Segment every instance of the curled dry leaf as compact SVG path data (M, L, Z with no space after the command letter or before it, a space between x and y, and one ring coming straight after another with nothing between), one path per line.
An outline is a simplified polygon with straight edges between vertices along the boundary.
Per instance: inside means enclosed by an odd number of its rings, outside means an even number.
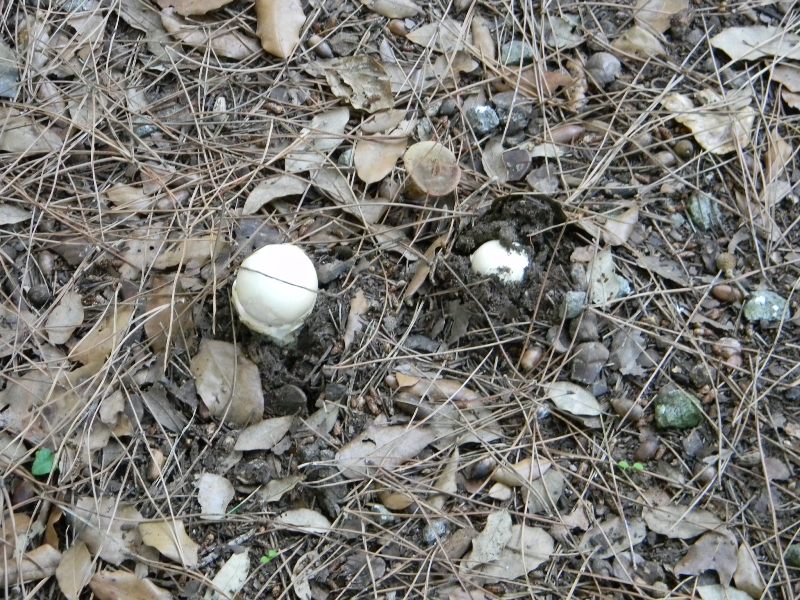
M528 457L512 465L508 465L504 464L497 467L490 477L494 481L499 482L511 487L525 486L534 480L539 478L552 467L552 462L542 459L535 459Z
M800 92L800 66L793 64L778 64L773 67L772 74L772 79L781 84L790 92Z
M166 558L190 568L195 568L198 563L198 556L199 546L187 535L182 520L166 520L139 524L139 530L143 543L156 549Z
M61 298L50 313L45 324L45 329L47 333L49 342L55 345L64 344L70 339L74 331L82 325L84 319L83 298L81 294L74 292L67 292Z
M642 27L635 25L629 29L612 43L612 47L619 52L627 54L637 55L647 58L652 57L667 56L667 52L660 40L652 33Z
M312 183L321 191L330 198L344 211L355 216L368 224L376 223L384 213L387 207L385 201L362 201L357 198L348 180L338 168L319 168L312 176Z
M434 22L423 25L406 35L406 39L421 46L434 49L446 54L461 50L473 44L471 33L466 30L463 23L448 17L445 17Z
M389 137L380 135L371 137L362 137L356 142L354 152L354 163L358 177L367 184L378 182L388 175L394 168L398 160L406 150L407 141L406 137Z
M54 575L62 558L61 552L48 544L43 544L15 559L10 559L0 562L0 579L9 585L13 585L24 582L37 581Z
M204 600L228 600L235 597L244 586L248 578L250 569L250 559L246 551L231 556L220 569L212 580L213 588L208 591L204 596Z
M78 538L83 541L91 552L111 564L118 565L134 555L142 540L136 527L143 520L143 516L135 507L123 504L115 496L79 497L72 515Z
M157 0L159 7L163 9L173 6L177 13L184 16L205 14L229 4L233 0Z
M549 383L545 389L546 397L553 401L557 408L570 414L580 416L597 416L601 414L601 411L599 403L593 394L584 388L574 383L563 381Z
M43 127L31 117L22 113L16 109L0 105L0 151L28 154L34 154L58 151L62 147L63 141L61 135L51 128Z
M395 19L401 19L411 17L421 12L421 8L411 0L361 0L361 3L370 10L385 17Z
M176 14L173 8L166 8L161 11L161 21L164 28L172 37L185 45L204 49L208 47L221 56L237 60L242 60L260 51L258 43L253 39L235 30L210 31L211 25L204 26L191 22Z
M115 184L103 192L105 196L114 207L116 211L123 212L144 212L149 210L152 206L154 202L153 198L145 192L143 186L136 186L124 184Z
M203 473L198 480L198 486L197 497L202 511L201 518L208 520L219 520L223 518L227 512L227 508L234 496L235 492L232 484L225 478L219 475L211 473Z
M677 575L699 575L704 572L710 570L716 571L723 586L728 587L732 578L737 565L737 546L731 535L724 535L717 533L711 532L703 535L691 546L684 557L673 567L673 572Z
M114 304L110 306L108 311L72 349L68 358L83 364L99 363L112 354L122 343L127 334L135 311L134 307Z
M302 476L297 475L293 475L282 479L274 479L269 481L266 485L259 489L258 494L261 502L265 503L276 502L280 501L284 494L292 490L303 480Z
M269 450L273 448L286 434L289 430L295 418L291 415L267 419L254 424L241 431L237 439L234 449L238 451Z
M352 345L356 335L360 330L363 324L361 318L369 308L369 303L362 289L358 289L353 297L351 301L344 333L343 338L344 347L347 349Z
M688 9L689 4L689 0L637 0L634 10L634 16L636 24L650 29L658 33L663 33L670 28L672 17Z
M81 592L92 577L94 567L91 555L85 543L77 541L62 554L61 560L55 572L57 582L62 593L69 600L77 600Z
M800 60L800 36L780 27L754 26L732 27L724 30L710 39L710 44L714 47L723 51L731 57L732 62L743 60L754 60L765 57L776 57L782 60Z
M300 41L300 32L305 21L305 17L300 0L256 0L257 32L261 40L261 45L265 51L279 58L288 58Z
M331 530L331 523L325 516L318 512L310 509L301 508L286 511L277 517L273 522L276 527L281 527L301 531L307 533L318 534L322 535Z
M270 177L256 186L249 194L242 211L243 215L250 215L256 213L260 208L278 198L301 195L305 192L308 187L308 182L297 177L287 174L282 174Z
M324 111L314 116L308 128L303 128L298 137L298 141L286 155L284 168L287 173L298 173L315 169L325 164L329 154L342 143L344 132L350 117L350 110L345 107L338 107L331 110Z
M381 63L367 55L355 55L332 60L325 63L325 77L333 92L337 97L346 98L354 108L372 113L392 108L394 101L389 74Z
M458 185L461 177L461 170L455 155L447 148L437 141L423 141L412 145L403 155L404 165L412 183L423 193L435 196L444 196L454 191Z
M98 600L173 600L172 594L166 590L157 586L147 578L139 578L135 573L128 571L100 571L94 575L89 583L90 588Z
M257 366L243 355L234 345L223 341L203 339L199 351L192 359L190 369L194 376L198 395L214 417L219 418L240 426L249 424L262 416L264 405L264 401L259 372Z
M695 537L709 531L722 530L723 522L711 512L707 510L675 505L662 505L653 507L646 507L643 511L642 515L649 528L653 531L674 539L686 539Z

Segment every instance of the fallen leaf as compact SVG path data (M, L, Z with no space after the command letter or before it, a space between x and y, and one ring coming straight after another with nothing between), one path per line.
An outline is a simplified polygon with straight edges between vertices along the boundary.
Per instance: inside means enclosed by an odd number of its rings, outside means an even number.
M157 586L147 578L141 579L134 573L129 571L100 571L93 576L89 585L97 600L173 600L172 593Z
M173 275L160 276L156 275L151 281L150 288L147 292L145 307L147 317L144 326L146 336L151 348L156 352L164 352L169 346L185 349L192 346L196 337L194 320L189 299L184 292L180 278Z
M298 137L299 142L293 145L292 149L286 154L284 168L287 173L298 173L313 170L323 165L328 159L328 155L342 143L344 132L350 117L350 111L345 107L338 107L331 110L321 112L314 116L308 128L303 128Z
M686 287L690 285L690 279L684 268L680 264L673 260L659 255L643 255L635 251L636 260L639 267L649 271L665 279L681 286Z
M525 486L522 492L523 502L526 514L538 514L542 513L553 514L559 514L557 503L563 492L565 485L565 479L558 469L550 469L539 478L534 480Z
M781 97L788 106L797 110L800 110L800 94L793 93L786 90L781 91Z
M776 57L782 60L790 59L795 60L800 60L800 36L781 27L753 26L733 27L724 30L710 39L710 44L715 48L722 50L730 57L732 62L736 62L740 60L754 60L765 57Z
M659 33L663 33L670 28L672 17L688 9L689 5L689 0L637 0L634 10L634 16L636 24L650 29L655 32Z
M724 98L711 90L702 90L697 94L704 106L696 107L689 97L678 93L669 94L661 102L662 106L672 113L673 119L690 129L697 142L706 150L715 154L724 154L748 147L751 143L751 134L755 118L755 111L751 106L751 95L748 89L728 92Z
M421 46L447 54L461 50L472 45L472 37L470 32L466 30L462 22L453 19L449 17L444 17L436 21L421 26L406 35L406 39Z
M22 113L16 109L0 105L0 151L25 154L35 154L59 151L63 144L62 136L52 128L47 128L40 125L31 117Z
M224 341L203 339L200 344L199 352L192 358L190 368L194 377L198 395L214 417L224 420L238 426L246 425L260 418L264 409L264 401L259 372L257 366L243 355L233 344Z
M474 15L471 24L471 30L473 39L473 43L476 50L476 55L484 64L493 64L497 57L496 45L487 19L479 15Z
M361 132L365 134L384 134L396 128L404 119L407 111L403 109L390 109L377 112L361 123Z
M733 579L737 588L747 593L754 598L760 598L766 589L766 584L759 568L758 562L752 550L745 542L739 545L737 553L737 562L736 569L733 575Z
M114 206L115 212L144 212L150 210L154 203L154 199L144 190L143 186L136 186L124 184L114 184L103 192L108 201Z
M135 307L112 303L106 313L92 328L72 349L69 355L70 360L86 364L101 362L114 353L116 349L120 347L128 333L135 311Z
M305 17L300 0L256 0L257 32L261 40L261 45L265 51L279 58L288 58L299 43L301 30L305 22Z
M210 31L214 24L198 24L195 19L191 22L176 14L172 7L161 10L161 21L164 28L171 36L183 44L204 49L208 47L220 56L237 60L242 60L260 52L259 44L253 39L244 35L239 30L232 30Z
M295 418L291 415L263 420L248 427L240 432L235 445L234 449L238 451L269 450L273 448L286 434L289 430Z
M764 160L767 171L767 181L771 182L786 173L788 168L792 163L794 152L792 147L780 134L776 128L768 133L767 140L768 144Z
M16 95L19 88L19 68L17 58L15 52L8 46L4 42L0 41L0 97L4 98L13 99Z
M589 299L592 304L602 306L621 295L623 288L623 282L621 278L616 272L613 253L610 248L606 248L596 253L587 266L587 271L589 279Z
M526 486L532 481L539 478L549 470L553 465L550 461L538 458L534 458L528 457L512 465L502 464L497 467L491 475L491 479L511 487Z
M66 343L72 336L75 330L83 324L84 317L83 300L82 295L76 292L66 292L59 300L50 313L45 323L45 329L47 333L49 342L54 345L58 345Z
M523 525L512 525L511 534L506 545L495 560L474 566L470 569L490 581L512 580L522 576L533 570L550 558L555 548L554 539L546 532L540 528ZM462 572L469 570L469 557L462 562Z
M748 594L733 587L724 587L721 585L707 585L703 586L698 586L695 588L701 599L702 600L754 600Z
M543 27L544 39L545 44L553 48L564 50L574 48L582 44L584 40L583 36L579 30L580 24L580 19L577 15L566 13L562 13L563 16L546 15Z
M216 474L210 473L203 473L198 480L197 498L201 508L201 513L200 517L207 520L219 520L225 517L228 506L235 495L235 491L233 485L226 478Z
M512 536L512 521L508 510L502 510L488 514L483 530L472 540L472 550L464 560L465 564L472 566L491 562L498 559Z
M223 565L212 580L212 584L214 589L210 589L204 596L204 600L228 600L236 596L244 586L248 578L250 569L250 562L248 553L246 551L232 555Z
M447 236L443 235L438 237L429 245L417 267L413 276L403 293L403 300L404 300L414 295L424 283L430 273L437 251L447 243Z
M264 486L259 489L258 494L261 502L265 503L276 502L280 501L284 494L294 489L304 479L298 475L293 475L282 479L275 479L271 480Z
M169 519L155 522L140 523L138 527L143 543L154 548L167 558L186 567L195 568L198 563L198 557L199 545L192 540L186 533L182 520Z
M660 505L662 506L648 507L644 508L642 515L649 528L653 531L673 539L687 539L695 537L707 532L721 529L724 524L721 520L708 510L694 508L675 505Z
M637 206L633 206L621 211L616 211L607 215L605 222L600 226L603 238L609 245L614 246L625 244L630 237L639 218L639 210Z
M647 535L646 525L641 519L629 517L625 519L613 516L594 526L583 535L578 545L579 550L583 553L597 559L605 559L628 551L643 541Z
M159 7L163 9L172 6L178 14L185 16L194 15L202 15L222 7L233 1L231 0L157 0Z
M626 31L612 43L612 47L620 53L638 55L646 58L662 56L666 56L667 52L660 40L652 33L641 27L635 25Z
M341 209L368 224L376 223L384 213L387 207L385 202L377 201L363 202L357 198L349 181L338 168L319 168L312 176L312 184L336 203Z
M684 557L674 566L673 571L676 575L699 575L704 572L710 570L716 571L723 586L728 587L732 578L737 565L736 544L729 535L724 535L717 533L711 532L703 535L691 546Z
M422 11L420 7L411 0L361 0L361 3L370 10L385 17L395 19L401 19L411 17Z
M0 203L0 226L17 224L31 219L32 215L30 211L12 204Z
M79 539L86 543L89 550L107 562L118 565L133 556L142 541L136 527L144 518L135 507L122 503L115 496L78 497L72 516L75 528Z
M378 135L371 137L361 137L356 142L354 150L354 163L358 177L367 184L378 182L388 175L394 168L398 159L405 153L407 142L406 137L390 137Z
M260 183L251 191L246 200L241 214L248 215L256 213L260 208L278 198L301 195L307 190L309 183L304 180L288 174L283 174L270 177Z
M344 348L347 349L352 345L356 335L360 330L362 326L361 318L369 308L369 303L362 289L358 289L350 302L350 306L343 338Z
M545 396L551 400L558 409L573 415L584 416L598 416L602 413L599 403L593 394L584 388L571 382L563 381L558 381L548 384L545 388Z
M390 77L383 65L373 58L366 55L356 55L325 61L325 77L333 92L337 97L346 98L354 108L372 113L392 108L394 104L394 96L392 92Z
M68 600L78 600L81 592L92 577L94 567L91 555L85 543L78 541L63 553L55 574L60 590Z
M772 79L781 84L790 92L800 92L800 65L792 64L775 64L772 69Z
M336 454L335 460L338 468L345 477L356 479L367 478L383 470L392 472L403 463L415 457L437 437L432 429L426 427L386 426L372 424L362 433L342 447Z
M131 2L123 2L114 5L120 16L131 27L145 33L144 39L148 49L159 62L170 60L166 48L170 46L170 39L161 21L159 13L149 3Z
M43 544L23 554L19 558L0 562L0 579L8 586L24 582L37 581L54 575L61 560L62 556L58 550L47 544Z
M276 527L302 531L302 532L323 535L331 530L331 523L325 516L318 512L310 509L301 508L286 511L274 519L273 523Z

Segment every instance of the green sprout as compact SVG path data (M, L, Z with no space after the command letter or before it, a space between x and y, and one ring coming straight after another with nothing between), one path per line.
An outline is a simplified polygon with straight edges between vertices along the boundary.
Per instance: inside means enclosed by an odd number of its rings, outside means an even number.
M624 471L628 471L631 467L630 463L626 460L622 459L624 460L620 460L617 464L618 467Z
M260 562L262 565L266 565L279 556L279 551L275 549L270 549L268 552L260 557Z
M47 448L39 448L35 454L34 460L31 471L34 476L42 476L49 475L53 469L55 455L53 451Z
M635 462L632 464L627 461L628 460L622 460L618 461L617 465L621 470L626 471L633 469L633 470L642 473L645 469L644 463L639 462Z

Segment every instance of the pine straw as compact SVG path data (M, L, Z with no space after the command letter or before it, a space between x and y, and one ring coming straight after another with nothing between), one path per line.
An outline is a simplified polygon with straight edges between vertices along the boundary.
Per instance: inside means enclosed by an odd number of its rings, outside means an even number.
M561 294L568 289L569 251L594 242L570 222L544 226L529 243L546 254L532 312L511 322L477 297L477 284L463 280L456 244L498 197L524 198L527 184L497 186L480 171L481 142L460 120L432 119L434 134L462 158L463 182L454 206L422 205L396 197L384 223L406 232L418 254L443 233L449 242L436 256L431 286L404 303L400 296L415 267L387 250L369 230L313 191L285 212L280 204L262 209L257 228L269 236L306 245L319 260L329 261L333 245L320 234L333 230L361 263L327 290L327 322L341 336L351 292L362 286L379 300L355 345L344 352L339 341L318 362L308 389L335 383L345 386L340 425L321 454L301 466L297 448L277 459L287 472L323 473L268 512L240 491L237 511L218 524L199 520L194 478L217 461L230 431L183 406L191 424L178 434L163 430L147 412L138 416L132 437L116 440L121 453L97 450L87 462L84 449L102 397L110 389L122 390L128 403L158 379L174 383L173 392L190 379L188 354L177 346L167 357L154 355L142 338L143 316L101 372L77 388L85 401L69 417L69 436L58 449L61 470L47 481L31 479L27 464L12 465L5 473L4 504L44 524L52 506L69 515L76 496L108 494L135 505L148 518L178 517L202 548L200 569L190 570L139 556L160 586L189 593L211 578L232 552L246 547L254 561L274 547L281 557L255 571L243 596L290 597L298 559L314 551L319 581L335 583L330 597L433 597L442 585L476 586L439 549L444 537L430 545L422 539L426 526L482 530L488 514L504 507L519 521L549 529L576 506L586 506L592 523L614 514L627 519L640 516L644 493L662 487L677 502L711 509L755 552L773 598L797 595L797 575L784 562L783 551L796 540L800 515L795 481L767 483L767 455L798 468L797 442L783 428L800 420L791 391L800 381L796 322L765 328L744 323L735 307L712 307L710 289L723 273L683 288L638 267L634 251L657 252L695 275L709 274L708 264L737 233L739 266L730 282L752 290L764 283L796 303L798 211L792 206L771 211L782 236L765 239L757 211L768 132L778 129L794 150L798 145L798 117L775 98L766 62L752 64L743 73L757 100L755 147L722 157L703 152L669 169L654 167L652 157L679 139L692 139L660 106L666 93L721 87L723 61L713 57L705 36L680 65L667 60L626 60L627 79L606 91L589 88L585 110L575 115L559 97L533 104L542 142L558 124L580 124L589 134L555 165L569 192L555 199L561 209L603 213L622 205L607 193L608 180L628 181L639 189L641 237L615 251L622 274L631 281L634 294L593 312L606 322L604 342L622 327L643 333L655 364L644 377L617 377L613 393L636 401L651 416L653 394L671 379L688 386L690 370L698 366L710 377L703 396L708 419L701 427L706 456L720 456L704 479L694 475L700 461L686 454L682 434L661 434L663 454L640 475L616 468L618 460L630 460L639 443L640 427L608 413L598 431L543 409L541 384L569 378L569 354L548 353L532 373L522 373L518 357L525 348L545 346ZM2 198L34 212L30 223L3 227L4 303L23 310L29 285L45 284L54 297L76 284L89 304L81 337L117 296L139 303L149 290L150 270L128 282L118 274L127 243L194 240L211 231L234 243L211 264L190 272L200 279L187 298L202 335L258 345L232 321L227 289L247 245L238 211L255 183L280 172L284 153L315 114L343 103L299 67L316 56L304 47L287 63L256 55L238 63L175 44L167 49L168 62L155 62L137 31L108 11L105 42L91 48L78 71L56 55L38 70L26 61L19 95L11 105L67 132L63 152L34 156L0 155ZM437 479L455 448L432 449L394 472L379 472L371 482L342 482L335 477L332 451L360 432L369 414L357 400L392 414L395 398L383 381L399 364L409 361L478 390L491 417L476 422L477 430L502 429L502 440L461 448L461 470L475 469L485 458L513 463L532 454L553 462L566 478L566 492L553 515L528 515L521 495L502 503L460 487L441 510L429 504ZM562 538L551 560L522 580L482 586L485 597L649 597L660 592L648 584L627 585L618 581L609 564L579 550L580 531ZM308 11L307 27L327 41L342 32L354 33L373 56L384 36L402 62L432 64L436 56L384 32L385 20L345 2ZM67 367L41 334L49 303L31 308L36 325L21 329L1 372L6 380L33 369L46 378ZM110 211L97 198L111 183L135 183L146 165L176 172L165 202L145 213ZM523 39L533 44L553 68L575 55L546 49L531 25L547 18L533 3L478 3L466 12L499 18L498 40ZM320 538L288 533L270 525L279 509L303 505L324 510L326 493L344 492L333 532ZM454 298L478 308L460 342L445 350L420 353L403 344L410 333L428 334ZM577 13L592 36L585 53L609 48L596 34L602 22L622 30L630 24L630 12L617 4L550 2L548 14ZM724 218L713 229L678 239L670 235L674 215L693 191L711 191ZM486 90L495 76L489 68L486 78L466 77L458 90L439 86L398 96L395 103L421 116L429 105ZM731 318L744 349L742 366L730 369L709 348L724 333L699 319L711 311L720 322ZM686 546L654 537L635 550L668 571ZM419 499L414 508L393 516L377 511L376 488L403 490ZM20 2L9 2L0 15L2 38L21 43L20 22L34 10ZM68 102L89 107L90 122L80 122L40 98L46 76ZM710 2L695 11L694 25L715 32L739 21ZM233 3L212 18L254 33L254 16L246 3ZM60 259L55 274L43 276L42 251L55 255L70 243L87 251L72 267ZM19 598L59 597L53 580L15 592ZM676 597L692 597L692 577L679 582L668 572L663 577ZM66 10L43 9L42 16L53 29L68 31ZM449 2L426 3L426 14L464 19ZM161 477L153 481L145 474L156 449L167 456ZM148 99L145 109L135 110L125 93L135 91ZM58 524L62 550L75 538L72 527ZM10 497L23 479L34 493L29 499ZM739 190L754 212L743 214L735 199ZM751 464L741 458L757 449L761 457ZM679 193L664 193L663 184L683 186ZM294 104L284 92L308 99Z

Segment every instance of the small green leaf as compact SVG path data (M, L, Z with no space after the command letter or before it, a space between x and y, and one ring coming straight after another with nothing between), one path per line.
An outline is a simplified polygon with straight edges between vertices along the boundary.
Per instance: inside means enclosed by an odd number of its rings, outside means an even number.
M53 469L54 459L55 455L53 451L47 448L39 448L36 452L31 471L34 476L42 476L50 474Z
M279 555L278 550L272 549L260 557L260 562L263 566L269 563Z
M629 461L624 460L620 460L617 464L618 467L624 471L630 469L631 467L630 463L627 462Z
M645 469L644 465L640 462L636 462L632 464L632 468L636 471L641 472L643 472Z

